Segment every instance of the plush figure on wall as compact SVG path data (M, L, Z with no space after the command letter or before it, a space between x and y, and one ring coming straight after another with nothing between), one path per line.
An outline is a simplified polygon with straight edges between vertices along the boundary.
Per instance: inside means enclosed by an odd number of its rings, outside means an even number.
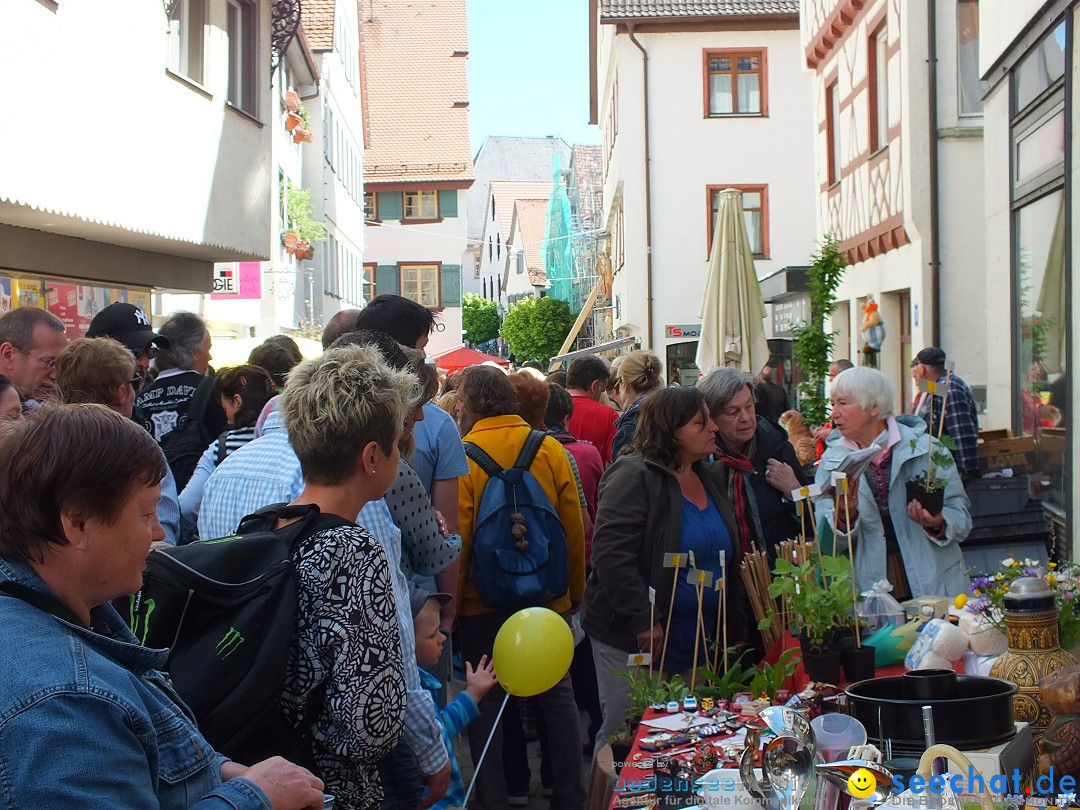
M871 294L864 308L864 317L860 333L864 341L862 351L865 357L865 365L877 368L877 355L886 337L886 331L884 323L880 316L879 307Z
M1043 703L1055 717L1044 734L1041 744L1044 752L1038 758L1040 774L1048 774L1052 771L1056 778L1065 775L1076 777L1080 774L1080 666L1069 666L1058 669L1047 676L1039 683L1040 697Z

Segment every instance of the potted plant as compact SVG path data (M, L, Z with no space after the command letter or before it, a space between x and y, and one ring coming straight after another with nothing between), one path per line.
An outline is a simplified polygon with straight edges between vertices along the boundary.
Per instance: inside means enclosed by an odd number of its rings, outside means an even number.
M302 240L296 245L295 255L298 260L309 260L313 258L314 252L314 247L307 242Z
M294 129L292 133L293 140L295 144L299 144L304 141L308 132L305 126L301 126Z
M688 690L681 676L677 675L667 682L661 680L660 674L650 675L635 668L628 670L618 672L629 684L629 704L624 725L621 730L607 741L612 746L613 760L617 763L625 762L633 743L634 735L644 713L652 704L664 704L672 700L681 700Z
M794 649L788 649L781 654L775 664L762 663L761 668L754 672L750 685L750 690L756 698L764 696L771 700L775 698L776 694L794 674L800 659L798 651Z
M707 666L699 667L698 674L704 684L698 688L696 697L700 698L709 697L729 700L733 698L735 694L748 690L757 670L751 667L746 667L741 663L746 651L738 653L737 657L729 659L727 670L722 673L715 672ZM729 656L735 652L735 648L728 648Z
M839 682L841 651L837 638L837 630L848 626L854 603L850 577L850 565L846 559L827 555L819 556L816 552L799 565L783 558L777 560L774 570L775 577L769 587L770 598L784 598L799 630L804 668L811 680L834 684ZM771 623L773 617L771 612L759 625Z
M304 123L304 120L298 112L289 111L286 117L285 128L287 132L291 132Z
M940 515L943 507L946 482L937 475L939 469L946 468L955 463L952 453L956 448L954 440L946 434L939 439L931 438L930 451L928 457L926 475L906 482L906 499L909 504L913 500L917 501L932 515ZM917 448L918 438L912 438L910 444L913 450Z
M316 218L314 209L310 201L310 190L294 185L290 181L286 181L286 221L287 229L283 239L288 253L295 253L303 241L311 252L306 258L313 256L313 244L326 240L326 229L322 222Z
M288 112L297 112L301 104L300 98L297 92L291 88L286 91L284 98L284 103Z

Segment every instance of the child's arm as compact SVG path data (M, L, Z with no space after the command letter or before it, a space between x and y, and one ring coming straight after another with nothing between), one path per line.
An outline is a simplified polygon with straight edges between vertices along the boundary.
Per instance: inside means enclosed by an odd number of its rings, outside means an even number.
M461 732L473 720L479 716L478 704L494 685L497 681L492 663L484 655L474 671L470 662L466 662L466 690L447 706L441 713L441 719L449 737L452 738Z

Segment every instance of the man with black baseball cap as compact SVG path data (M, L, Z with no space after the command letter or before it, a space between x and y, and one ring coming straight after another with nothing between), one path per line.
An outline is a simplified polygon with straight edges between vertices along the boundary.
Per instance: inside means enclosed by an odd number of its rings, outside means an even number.
M170 348L170 342L168 338L155 332L147 315L137 307L127 302L116 302L101 309L93 319L87 331L87 337L110 337L118 341L130 349L135 357L139 375L144 378L149 368L150 362L156 355L159 348L166 349Z
M941 348L932 346L921 349L912 362L912 375L917 385L921 381L939 382L946 377L948 381L947 401L942 390L932 395L921 390L917 393L912 412L928 423L929 432L934 436L949 435L957 445L953 455L961 478L965 481L978 475L978 422L977 407L971 390L967 383L954 373L946 374L946 354ZM944 407L944 427L940 428L942 409Z

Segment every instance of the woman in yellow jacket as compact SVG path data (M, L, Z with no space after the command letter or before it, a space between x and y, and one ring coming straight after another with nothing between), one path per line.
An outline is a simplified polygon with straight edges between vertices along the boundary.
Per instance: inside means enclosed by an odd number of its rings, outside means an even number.
M502 370L479 366L465 370L457 388L460 403L459 424L465 442L476 444L504 469L512 467L532 429L517 413L516 393ZM458 621L463 656L466 661L477 661L484 655L490 656L500 626L513 611L492 608L482 603L473 578L472 545L476 513L489 476L470 458L469 473L460 479L459 502L462 548L458 588ZM560 517L567 539L568 587L566 593L544 605L568 618L580 605L585 585L584 528L576 482L564 449L554 438L545 437L530 468ZM584 806L585 794L582 786L580 721L569 674L553 688L537 697L546 719L553 776L553 806L563 810L577 810ZM497 729L477 779L476 796L484 810L502 810L510 805L503 770L501 729ZM480 702L480 717L468 728L474 762L478 759L504 697L498 685Z

